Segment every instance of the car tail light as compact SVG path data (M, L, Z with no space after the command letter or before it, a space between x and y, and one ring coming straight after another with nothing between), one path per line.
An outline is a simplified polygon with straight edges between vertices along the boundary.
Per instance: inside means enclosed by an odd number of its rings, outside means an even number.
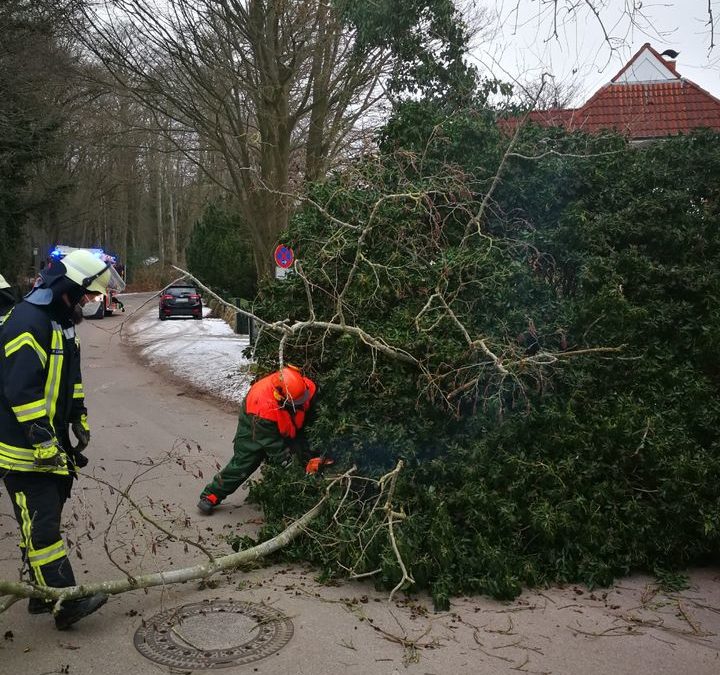
M161 296L161 300L165 301L166 300L170 300L174 297L171 295L167 294Z
M198 294L192 294L188 297L193 300L198 300L200 299L200 295Z

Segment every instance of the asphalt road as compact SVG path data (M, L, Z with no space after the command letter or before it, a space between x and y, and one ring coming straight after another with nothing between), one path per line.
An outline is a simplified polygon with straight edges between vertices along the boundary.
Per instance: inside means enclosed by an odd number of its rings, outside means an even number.
M169 672L141 655L133 644L134 633L159 612L214 598L267 604L291 619L295 634L278 652L252 663L223 669L227 673L270 673L280 675L336 675L340 669L349 675L516 673L716 675L720 670L720 569L692 570L689 589L679 594L662 594L647 577L626 578L612 588L593 590L572 586L527 593L510 604L483 598L462 598L454 602L451 612L435 614L427 597L401 598L391 602L368 583L353 582L334 587L319 586L310 570L274 566L220 576L210 587L194 582L113 596L105 607L64 633L55 630L50 616L29 616L22 601L0 616L0 674L115 674ZM76 576L85 583L186 566L203 560L203 556L146 525L118 491L127 492L144 513L185 538L198 539L219 554L230 552L222 536L240 526L253 533L260 515L243 501L245 493L240 491L209 519L195 510L197 495L217 464L227 461L236 417L211 401L194 398L193 390L150 369L121 341L121 323L147 296L126 296L127 314L84 323L80 328L83 346L83 375L93 437L88 453L91 462L65 510L64 522ZM18 579L17 531L6 494L0 495L0 578ZM219 620L191 623L194 646L206 649L234 646L245 629L236 620ZM143 311L156 312L154 302Z

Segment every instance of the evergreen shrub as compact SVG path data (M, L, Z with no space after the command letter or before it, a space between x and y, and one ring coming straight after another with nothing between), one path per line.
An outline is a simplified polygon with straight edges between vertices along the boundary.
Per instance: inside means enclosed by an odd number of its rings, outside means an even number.
M305 277L309 281L316 320L339 322L337 295L342 291L342 319L418 359L416 363L390 358L351 335L308 328L285 344L285 359L301 364L319 385L316 419L307 432L314 453L332 452L340 469L356 463L358 475L378 476L402 457L406 462L394 496L394 508L408 517L394 528L400 550L417 589L429 589L440 608L454 595L477 593L512 599L526 586L571 582L604 585L633 570L675 570L717 558L720 551L720 365L716 345L720 327L720 136L707 132L631 148L619 137L592 137L533 127L522 131L490 198L485 197L510 138L485 111L446 116L432 107L410 104L399 111L381 135L381 154L310 189L313 202L300 209L285 239L294 246L303 274L266 284L257 313L265 319L309 320ZM281 556L317 563L327 577L372 571L377 586L392 589L402 576L379 513L372 538L356 524L372 494L357 480L357 502L337 522L330 507L314 534L294 541ZM324 481L303 476L300 468L268 468L250 493L267 515L263 537L272 535L311 506L323 490ZM262 368L276 366L278 336L263 334L256 350ZM504 377L481 349L470 344L460 324L473 341L480 339L509 371Z
M222 201L218 201L207 206L201 218L194 226L186 252L189 271L203 282L221 297L251 299L256 294L256 273L253 255L247 232L240 215L228 204Z

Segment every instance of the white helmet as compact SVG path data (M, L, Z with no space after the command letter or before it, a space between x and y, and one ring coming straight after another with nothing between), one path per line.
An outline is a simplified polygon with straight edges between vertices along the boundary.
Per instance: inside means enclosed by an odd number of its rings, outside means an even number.
M86 249L78 249L68 253L61 261L66 270L65 276L75 283L91 292L106 294L109 288L122 293L126 284L111 264L104 261Z
M0 290L3 289L10 288L10 284L7 283L4 277L0 273Z

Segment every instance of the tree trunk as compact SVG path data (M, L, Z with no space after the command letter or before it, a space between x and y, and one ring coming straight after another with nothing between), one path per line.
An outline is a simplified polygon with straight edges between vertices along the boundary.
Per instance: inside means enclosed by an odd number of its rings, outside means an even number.
M170 261L172 265L178 265L178 247L177 232L176 205L174 197L174 189L172 185L169 185L168 190L168 211L170 227L169 232L169 245Z
M156 224L157 230L158 256L161 268L164 268L165 262L165 243L164 238L163 215L162 174L158 165L156 176Z
M205 579L219 572L234 569L241 565L259 560L282 548L306 530L307 526L315 519L320 512L328 496L324 496L314 507L276 536L251 548L187 568L158 572L135 577L104 581L65 588L44 587L39 588L27 583L0 580L0 613L7 609L20 597L38 597L55 600L67 600L79 597L85 597L96 593L115 594L138 589L184 582L196 579Z

